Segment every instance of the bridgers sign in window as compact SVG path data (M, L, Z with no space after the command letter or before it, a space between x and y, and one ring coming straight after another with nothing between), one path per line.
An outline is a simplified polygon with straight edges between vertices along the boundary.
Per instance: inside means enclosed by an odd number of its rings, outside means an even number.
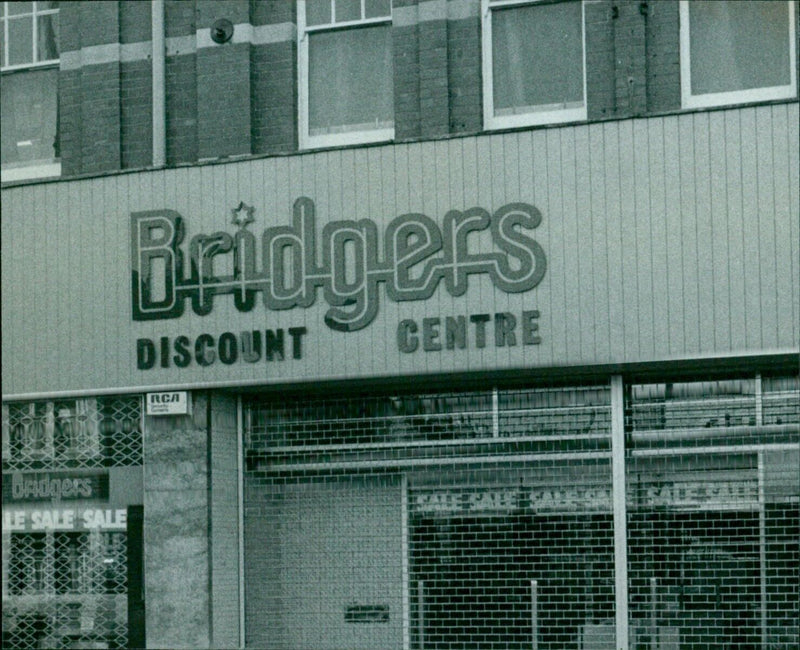
M9 181L60 175L60 166L57 160L57 99L59 54L58 39L58 2L41 2L3 2L0 14L2 78L0 86L2 122L2 181Z
M305 148L331 146L390 140L394 137L391 26L391 0L307 0L298 4L299 65L300 147Z
M482 0L484 103L484 124L490 129L582 120L586 119L585 66L583 3L578 1L562 2L525 2L505 0Z
M795 3L778 0L763 2L715 1L681 2L680 9L681 73L682 103L685 108L696 108L745 102L783 99L795 97L797 92L795 53Z

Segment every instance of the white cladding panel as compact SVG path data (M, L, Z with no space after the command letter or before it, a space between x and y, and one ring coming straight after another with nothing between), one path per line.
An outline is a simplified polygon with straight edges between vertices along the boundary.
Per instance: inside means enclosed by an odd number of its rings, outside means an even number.
M800 327L798 171L798 103L794 103L434 141L360 148L15 187L2 190L2 380L4 397L64 392L294 381L632 362L797 349ZM130 214L138 211L172 209L185 219L184 251L194 234L235 231L230 210L242 201L256 208L250 229L259 239L265 227L291 225L293 202L302 195L315 202L318 255L325 223L345 219L375 221L380 243L387 224L398 215L415 212L429 216L441 227L446 212L479 206L491 212L510 202L528 202L542 211L542 224L530 233L546 252L547 270L541 284L526 293L505 294L485 275L472 275L464 296L450 296L442 281L430 300L395 303L380 285L378 315L369 326L354 332L333 331L323 321L327 306L320 287L312 307L269 312L259 294L253 311L238 312L230 294L215 297L211 314L198 317L188 304L179 318L145 321L132 320ZM204 332L217 339L223 333L305 326L302 359L291 359L291 339L285 331L287 359L198 366L137 369L136 339L187 336L192 342ZM522 345L519 324L515 346L496 346L491 322L485 347L477 348L471 324L466 348L400 352L397 341L398 322L412 318L422 330L422 319L509 311L519 319L522 310L539 310L540 345ZM487 232L469 235L472 252L496 251ZM232 273L231 255L217 258L215 273Z

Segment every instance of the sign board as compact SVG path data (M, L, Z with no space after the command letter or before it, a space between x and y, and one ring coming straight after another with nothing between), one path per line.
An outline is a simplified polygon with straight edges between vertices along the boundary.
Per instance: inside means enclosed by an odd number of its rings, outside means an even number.
M477 489L464 489L444 491L424 490L415 492L411 500L412 513L422 515L449 514L458 513L463 514L494 513L514 511L557 512L576 512L583 511L610 512L612 508L612 496L610 486L590 486L583 486Z
M9 481L8 474L4 476L2 491L4 504L11 502L30 502L45 501L57 503L63 500L108 499L109 491L109 478L108 473L53 472L43 473L33 473L13 472Z
M52 508L23 510L19 509L3 509L2 516L2 532L70 531L93 530L126 530L127 522L127 509L112 509L101 507L93 506L84 508Z
M191 401L188 391L168 391L166 392L147 393L146 398L146 411L147 415L188 415L191 407Z

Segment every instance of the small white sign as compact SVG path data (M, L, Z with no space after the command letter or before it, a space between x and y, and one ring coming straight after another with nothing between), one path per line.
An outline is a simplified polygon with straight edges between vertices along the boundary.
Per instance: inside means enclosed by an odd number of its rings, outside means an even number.
M187 391L173 391L169 392L148 393L147 396L146 414L150 415L185 415L189 414L190 404L190 398Z

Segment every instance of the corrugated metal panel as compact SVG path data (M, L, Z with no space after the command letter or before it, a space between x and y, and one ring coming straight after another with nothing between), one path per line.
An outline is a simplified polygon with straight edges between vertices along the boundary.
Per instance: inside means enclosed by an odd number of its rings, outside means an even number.
M328 378L406 375L439 372L642 361L797 348L800 323L797 103L417 143L353 149L3 189L2 254L3 392L8 396L58 392L227 383L265 383ZM378 317L366 328L345 334L324 326L326 308L321 289L312 308L268 312L260 296L252 312L238 313L230 296L217 296L211 314L197 317L190 308L178 319L133 322L131 312L130 213L169 207L184 216L187 227L184 249L196 233L234 232L230 210L242 200L257 209L251 229L259 238L265 227L291 224L293 201L303 195L315 201L319 250L324 224L341 219L371 219L377 224L380 241L389 221L402 214L420 211L441 225L448 210L481 206L491 212L509 202L524 201L539 207L544 221L533 233L548 257L544 281L525 294L506 294L485 275L471 275L467 294L453 298L442 283L428 301L394 303L381 286ZM221 333L306 326L303 360L177 367L136 369L136 340ZM403 353L397 347L397 326L401 320L450 317L539 309L541 345L516 345L496 346L490 327L485 348L475 347L474 325L470 325L467 348ZM483 252L495 250L485 231L470 235L470 249ZM231 256L216 260L218 273L232 272Z

